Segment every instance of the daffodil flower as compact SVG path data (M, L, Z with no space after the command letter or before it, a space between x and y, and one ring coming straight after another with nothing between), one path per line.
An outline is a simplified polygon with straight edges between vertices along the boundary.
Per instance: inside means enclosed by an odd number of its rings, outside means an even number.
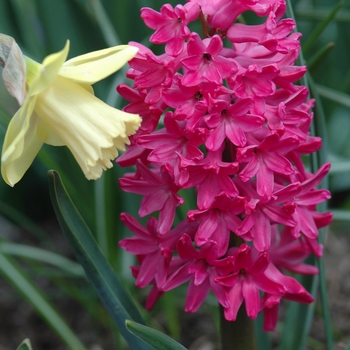
M118 46L82 55L66 61L69 50L69 40L61 51L46 57L41 64L34 61L22 54L13 39L10 46L8 36L0 35L0 65L4 67L3 72L3 77L6 87L12 95L16 97L21 106L10 122L6 133L2 151L1 168L2 175L5 182L12 186L20 180L31 164L44 143L56 146L66 145L70 150L88 179L96 179L101 176L102 171L112 167L112 162L118 155L118 150L125 150L125 144L129 143L128 136L132 135L139 127L141 120L139 116L121 111L109 106L94 96L92 84L103 79L116 71L137 54L137 48L126 45ZM23 73L25 84L20 84ZM21 93L22 85L26 91ZM11 55L11 51L16 53Z

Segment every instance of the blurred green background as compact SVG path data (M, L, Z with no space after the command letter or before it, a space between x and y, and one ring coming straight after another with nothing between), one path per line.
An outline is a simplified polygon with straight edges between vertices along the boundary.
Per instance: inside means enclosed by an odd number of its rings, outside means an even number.
M127 169L121 169L117 166L107 172L102 179L95 182L88 182L67 149L44 146L38 157L24 177L14 188L9 188L0 177L0 255L6 258L12 265L41 290L52 306L63 310L63 317L88 347L98 343L106 348L121 348L123 343L87 282L79 266L74 263L72 255L58 228L49 197L47 171L53 169L59 171L70 196L97 239L108 260L123 279L123 283L136 295L129 269L132 259L117 248L117 242L128 233L119 223L118 214L124 210L136 216L139 200L136 196L126 195L119 190L117 181ZM330 23L322 28L318 27L339 3L335 0L296 0L292 2L299 31L303 34L302 39L304 58L312 77L324 109L325 123L323 156L333 163L329 181L333 197L330 204L335 216L334 230L340 234L348 234L350 196L350 0L344 1ZM165 1L157 0L0 0L0 32L14 37L25 55L39 61L49 54L61 50L68 38L71 43L70 57L111 46L137 41L147 45L151 32L140 18L140 8L149 7L159 10ZM12 328L26 327L20 320L20 310L11 304L25 305L23 299L35 306L21 286L10 278L5 268L0 265L0 270L4 277L0 285L0 310L12 313L7 320ZM183 304L181 298L174 299L170 293L151 314L145 316L152 325L179 339L181 331L178 317ZM125 104L115 91L115 86L124 81L126 68L94 86L96 96L119 109ZM4 87L0 85L0 138L2 143L8 122L18 107ZM0 321L0 350L11 349L20 343L25 336L24 332L10 330ZM65 349L58 337L53 339L54 347L40 343L40 337L30 333L36 339L37 349ZM207 317L217 325L215 301L210 299L208 305L201 309L203 313L212 314ZM138 301L143 302L145 291L139 291ZM39 325L44 331L40 336L47 332L45 326ZM168 1L175 6L178 1ZM54 260L63 257L70 260ZM177 295L185 293L180 290Z

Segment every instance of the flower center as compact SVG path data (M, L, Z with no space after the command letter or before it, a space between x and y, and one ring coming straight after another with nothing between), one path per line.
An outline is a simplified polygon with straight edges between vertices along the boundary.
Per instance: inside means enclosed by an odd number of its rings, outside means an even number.
M211 55L208 53L204 53L203 56L204 60L209 61L211 61Z
M194 96L194 97L197 101L201 101L203 98L203 96L201 92L199 90Z

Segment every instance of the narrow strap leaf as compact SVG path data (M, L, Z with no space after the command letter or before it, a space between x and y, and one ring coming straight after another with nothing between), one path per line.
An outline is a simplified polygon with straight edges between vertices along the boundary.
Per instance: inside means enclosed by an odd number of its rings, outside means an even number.
M143 323L141 315L132 300L123 287L102 253L89 229L85 223L65 190L58 173L54 171L49 171L49 181L50 193L55 212L63 232L71 247L74 252L77 259L84 269L87 276L104 305L127 342L131 348L136 350L149 349L148 346L130 334L125 326L125 319L133 319Z
M312 46L316 40L322 33L325 29L332 21L338 12L344 4L344 2L340 1L332 10L314 30L308 37L302 47L303 48L303 52L304 54L311 49Z
M126 320L126 327L130 332L138 337L148 344L154 349L159 350L165 350L163 349L172 350L186 350L186 348L168 336L156 330L129 320Z
M17 349L18 350L32 350L32 347L29 339L25 339L19 346Z
M76 350L87 350L84 346L65 322L60 315L39 290L24 274L16 264L9 258L0 252L0 271L4 276L14 287L32 306L46 321L67 345L69 349Z

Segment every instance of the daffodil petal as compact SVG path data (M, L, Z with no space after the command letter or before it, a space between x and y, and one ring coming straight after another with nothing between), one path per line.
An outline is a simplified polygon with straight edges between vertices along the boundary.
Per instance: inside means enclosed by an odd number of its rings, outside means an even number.
M124 150L124 144L128 142L128 136L136 131L140 124L141 120L139 116L122 112L107 105L73 81L58 76L53 84L42 94L38 96L37 103L35 107L35 111L48 127L52 129L58 137L69 148L88 179L96 179L101 176L103 170L112 167L112 162L118 155L117 149Z
M32 124L31 116L32 116L36 101L36 96L26 100L24 105L17 112L11 120L8 126L4 141L2 152L2 162L7 162L12 161L18 158L23 152L25 144L25 136Z
M78 83L81 87L88 91L90 94L94 95L94 91L93 87L89 84L85 83L87 84L83 83Z
M69 41L67 40L65 47L60 51L56 53L50 55L45 58L38 72L31 81L27 81L29 86L28 95L30 96L35 95L40 93L53 83L59 71L63 65L68 55L69 49ZM31 65L40 65L40 64L26 57L25 56L27 64L27 70L31 70ZM38 69L35 66L34 69Z
M43 120L39 119L39 120L36 131L38 138L43 142L50 145L55 146L64 146L65 144L61 139L53 130L48 124L43 121Z
M62 76L73 80L77 82L92 84L105 78L118 70L134 57L138 51L138 48L127 45L122 45L93 52L73 58L65 62L59 73Z
M27 102L15 115L12 119L8 127L5 137L2 153L2 159L1 170L2 176L6 183L13 186L20 180L33 161L43 144L36 136L36 128L38 120L36 116L32 113L36 100L35 96Z

